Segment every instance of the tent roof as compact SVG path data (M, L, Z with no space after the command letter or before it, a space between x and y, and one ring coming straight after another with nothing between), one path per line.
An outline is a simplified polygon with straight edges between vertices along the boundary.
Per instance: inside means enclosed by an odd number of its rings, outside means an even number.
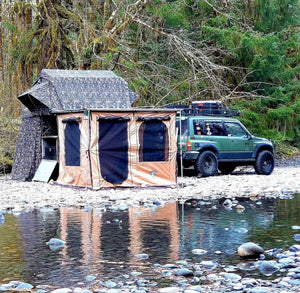
M43 69L40 73L37 80L30 89L25 92L18 97L21 102L31 111L43 105L47 107L51 110L73 110L87 108L120 108L118 109L130 108L137 95L129 89L126 81L122 78L115 75L112 71L102 70L67 70Z

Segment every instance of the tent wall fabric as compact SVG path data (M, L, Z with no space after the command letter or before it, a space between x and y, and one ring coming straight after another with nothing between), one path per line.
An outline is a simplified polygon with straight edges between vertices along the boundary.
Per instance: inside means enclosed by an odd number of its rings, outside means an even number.
M176 163L177 141L175 128L176 112L163 110L146 110L131 109L114 111L102 110L89 110L87 115L82 112L57 114L59 133L59 175L57 182L64 185L72 185L97 189L108 187L157 186L165 186L176 185ZM68 152L80 158L79 162L67 163ZM73 137L73 145L68 147L68 136ZM76 146L80 140L80 149ZM77 129L81 133L78 137ZM66 125L72 125L69 129Z
M43 69L40 73L36 81L30 89L20 95L18 98L24 106L22 114L22 121L13 164L12 175L12 179L19 180L31 180L33 177L42 159L42 138L47 135L58 136L57 123L55 117L51 112L53 110L77 110L89 108L103 108L126 109L130 108L132 103L137 97L135 93L129 90L127 82L110 71L102 70L67 70Z

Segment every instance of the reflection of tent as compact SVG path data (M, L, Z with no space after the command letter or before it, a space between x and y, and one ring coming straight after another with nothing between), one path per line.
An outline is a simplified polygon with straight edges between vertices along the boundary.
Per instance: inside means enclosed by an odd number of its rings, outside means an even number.
M175 183L176 142L175 133L175 110L135 110L130 107L136 96L133 92L129 90L127 82L110 71L91 70L87 71L63 70L46 70L41 71L38 79L30 89L17 98L27 107L23 110L22 121L12 173L12 179L27 180L45 178L45 172L51 170L55 173L56 161L59 160L59 173L58 182L68 185L84 186L98 188L107 186L164 185ZM100 111L86 109L106 109Z
M176 183L175 171L176 159L176 137L175 126L176 112L161 110L147 110L132 109L128 110L88 110L80 112L57 114L58 119L59 141L59 173L58 182L65 185L73 185L97 188L117 186L129 186L170 185Z

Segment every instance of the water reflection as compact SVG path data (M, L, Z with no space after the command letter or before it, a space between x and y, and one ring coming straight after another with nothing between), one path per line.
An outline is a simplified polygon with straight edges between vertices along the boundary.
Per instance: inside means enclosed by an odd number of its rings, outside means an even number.
M95 275L98 279L109 278L118 274L123 274L133 270L142 270L147 273L151 268L151 264L158 263L163 264L181 259L188 259L195 262L207 259L214 260L223 265L229 265L240 261L236 255L236 250L241 243L248 241L253 241L260 244L266 249L277 247L286 249L294 243L292 225L299 225L300 195L291 200L270 199L256 202L248 200L240 203L246 209L242 212L238 212L236 208L228 209L224 208L222 201L218 202L190 201L183 204L176 203L170 203L154 209L148 208L132 208L126 211L116 211L102 212L98 210L81 210L73 208L55 209L44 209L23 213L18 216L6 214L4 224L0 224L0 282L15 280L25 281L35 285L44 284L62 286L70 286L84 279L88 275ZM59 238L67 242L61 250L52 251L46 246L46 242L53 237ZM201 249L208 250L207 254L201 256L192 254L192 249ZM147 253L150 257L146 260L139 260L135 255L139 253Z

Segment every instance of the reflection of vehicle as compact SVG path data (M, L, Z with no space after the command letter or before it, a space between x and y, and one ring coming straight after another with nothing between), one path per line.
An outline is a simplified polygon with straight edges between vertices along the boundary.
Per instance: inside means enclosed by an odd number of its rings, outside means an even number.
M179 164L180 166L182 157L182 166L187 168L193 166L198 173L203 176L210 176L215 174L218 169L225 174L229 174L234 170L236 166L247 165L253 165L257 174L270 175L274 168L274 160L273 156L274 148L272 142L264 138L256 137L251 134L240 121L234 118L219 116L193 116L190 115L178 117L177 125L179 133L178 140Z

